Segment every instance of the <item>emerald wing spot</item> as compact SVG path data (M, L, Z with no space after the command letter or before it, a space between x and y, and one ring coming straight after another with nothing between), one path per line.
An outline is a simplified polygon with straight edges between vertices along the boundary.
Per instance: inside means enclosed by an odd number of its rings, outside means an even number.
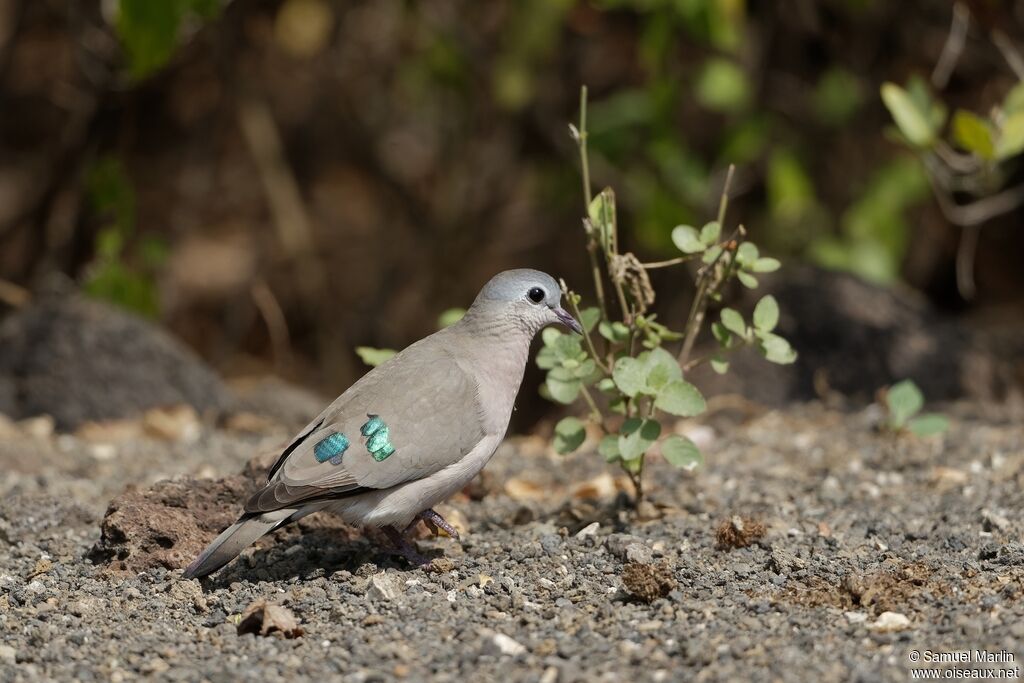
M389 429L382 419L377 415L367 414L368 420L360 429L361 434L366 438L366 448L374 459L379 462L384 460L394 453L395 449L389 440Z
M318 463L330 462L333 465L340 465L344 452L348 449L350 442L348 438L342 433L334 432L317 443L314 447L314 456Z

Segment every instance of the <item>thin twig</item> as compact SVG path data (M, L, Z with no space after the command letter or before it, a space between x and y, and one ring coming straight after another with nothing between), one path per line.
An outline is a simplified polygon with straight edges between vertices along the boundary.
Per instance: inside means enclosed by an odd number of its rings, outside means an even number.
M610 368L605 365L600 357L592 340L590 331L584 327L583 336L591 356L599 368L607 374L610 374ZM573 313L580 322L583 328L583 324L581 313L575 298L568 289L564 279L560 279L559 283L563 293L571 308Z
M26 289L14 283L4 279L0 279L0 301L14 308L20 308L26 305L31 299L31 293Z
M993 42L1000 51L1004 59L1019 81L1024 81L1024 58L1016 48L1005 32L1000 29L994 29L991 33L991 37Z
M584 228L588 239L587 248L595 289L595 293L603 320L608 318L603 282L597 256L598 241L596 236L597 230L589 221L589 210L592 200L589 165L587 118L587 108L588 94L587 87L583 85L580 92L580 124L578 129L574 129L570 126L577 144L580 156L584 204Z
M730 164L727 170L726 176L720 198L717 220L719 227L723 225L729 201L729 194L735 171L735 164Z
M673 266L694 260L697 255L688 255L667 260L647 263L641 263L641 266L645 269L655 269Z
M603 428L604 416L586 385L581 385L581 393L591 409L594 418Z
M964 2L955 2L953 6L953 15L950 30L931 77L932 84L938 91L945 88L954 69L963 51L970 23L970 11Z
M933 191L943 215L951 222L962 227L966 227L979 225L995 217L1009 212L1024 204L1024 183L1018 185L991 196L980 199L965 205L957 205L948 194L933 181Z
M981 227L974 225L965 227L962 231L958 247L956 261L956 270L958 291L965 300L972 300L976 292L976 287L974 275L974 265Z
M267 327L276 367L280 370L287 366L290 359L290 336L285 315L272 291L261 278L251 286L251 296Z

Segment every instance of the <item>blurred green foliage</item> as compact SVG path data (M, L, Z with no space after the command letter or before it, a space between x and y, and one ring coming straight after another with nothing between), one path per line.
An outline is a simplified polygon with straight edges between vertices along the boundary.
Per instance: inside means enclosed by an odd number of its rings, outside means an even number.
M192 20L208 20L216 15L221 5L221 0L118 0L117 8L116 29L126 54L129 72L134 79L144 78L163 66L171 57L177 47L185 22Z
M89 295L111 302L149 317L156 317L159 312L159 298L154 273L166 261L167 251L165 243L157 238L136 239L136 205L135 194L122 164L114 157L105 157L96 162L86 173L86 191L90 209L105 222L97 234L94 249L94 257L85 277L84 288Z

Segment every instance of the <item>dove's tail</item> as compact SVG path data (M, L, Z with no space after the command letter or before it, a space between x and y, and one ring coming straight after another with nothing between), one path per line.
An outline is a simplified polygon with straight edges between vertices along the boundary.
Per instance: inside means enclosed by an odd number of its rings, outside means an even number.
M268 512L243 515L239 520L220 534L199 556L195 561L186 568L182 577L187 579L204 577L220 569L240 554L242 550L262 536L305 515L307 511L295 508L286 508Z

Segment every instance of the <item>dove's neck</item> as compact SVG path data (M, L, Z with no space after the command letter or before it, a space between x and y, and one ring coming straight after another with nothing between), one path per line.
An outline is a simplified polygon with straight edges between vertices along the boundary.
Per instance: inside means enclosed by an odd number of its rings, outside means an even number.
M526 325L510 316L501 315L499 311L478 311L470 310L461 321L449 328L452 351L465 371L473 377L477 384L489 431L503 433L507 427L528 359L530 344L535 332Z

